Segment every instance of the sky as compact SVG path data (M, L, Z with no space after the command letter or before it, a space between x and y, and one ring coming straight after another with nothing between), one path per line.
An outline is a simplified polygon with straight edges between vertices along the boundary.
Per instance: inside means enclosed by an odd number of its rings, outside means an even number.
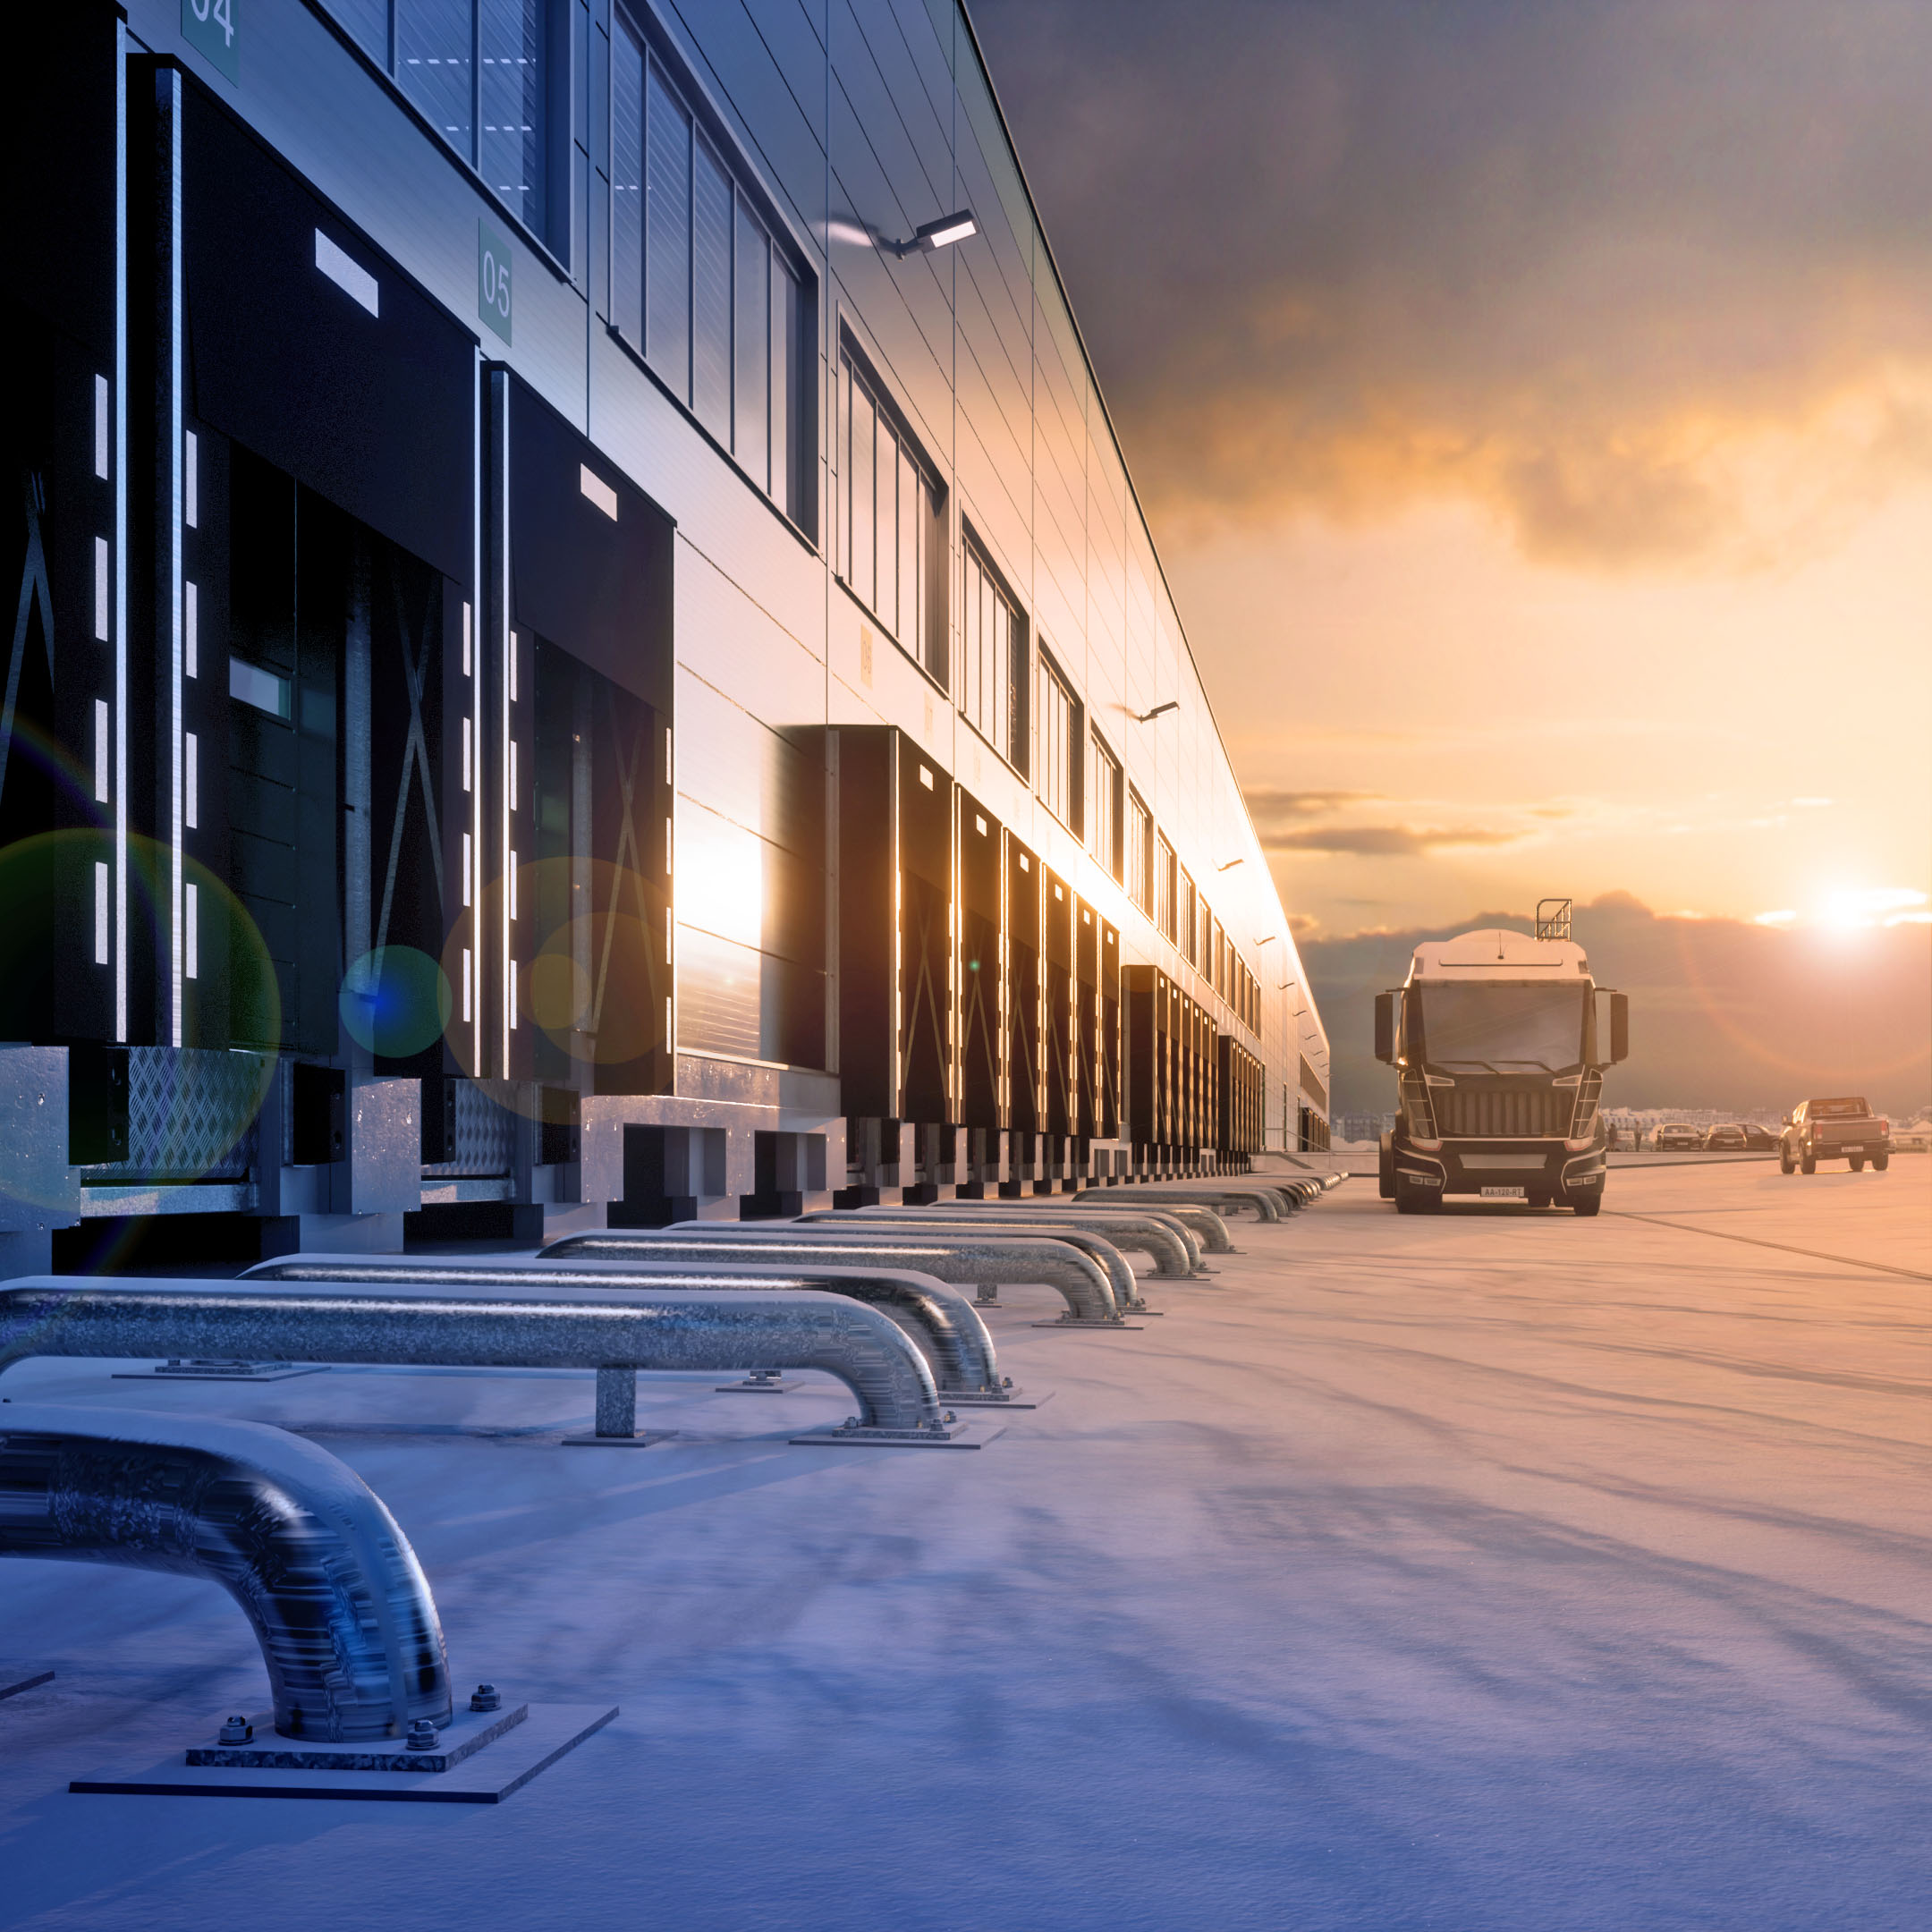
M970 12L1285 906L1309 944L1372 931L1453 929L1479 909L1627 894L1655 911L1838 933L1927 920L1932 884L1932 9L1919 0L972 0Z

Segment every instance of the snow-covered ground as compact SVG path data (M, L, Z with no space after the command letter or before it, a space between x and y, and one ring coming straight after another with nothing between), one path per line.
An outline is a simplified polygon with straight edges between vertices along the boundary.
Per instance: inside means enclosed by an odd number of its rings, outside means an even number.
M77 1564L0 1563L0 1658L55 1665L57 1682L0 1705L0 1923L38 1928L974 1928L974 1932L1197 1928L1912 1929L1932 1925L1926 1459L1932 1166L1902 1157L1888 1174L1786 1179L1762 1163L1618 1172L1603 1218L1480 1208L1401 1220L1360 1180L1282 1228L1243 1224L1214 1284L1149 1286L1166 1316L1133 1335L1055 1333L1026 1325L1058 1307L1044 1291L992 1319L1009 1373L1057 1395L980 1453L790 1448L797 1424L847 1413L843 1391L733 1398L699 1380L643 1379L639 1421L682 1432L649 1451L559 1449L589 1413L588 1377L343 1371L249 1389L131 1385L94 1362L23 1367L0 1385L14 1399L194 1407L300 1427L360 1470L408 1530L436 1587L459 1682L488 1675L518 1698L620 1702L620 1720L499 1808L69 1796L67 1778L261 1703L259 1666L240 1613L211 1585Z

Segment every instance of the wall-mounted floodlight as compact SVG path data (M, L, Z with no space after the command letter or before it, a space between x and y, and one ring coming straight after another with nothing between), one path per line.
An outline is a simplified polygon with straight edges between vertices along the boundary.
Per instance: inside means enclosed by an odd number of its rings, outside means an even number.
M1165 713L1177 710L1179 707L1177 700L1168 700L1144 713L1134 715L1136 722L1144 724L1158 717Z
M1224 873L1245 863L1245 856L1236 858L1219 865L1216 868L1216 873Z
M901 259L918 252L931 252L971 237L978 232L976 219L970 211L962 209L923 225L905 242L881 241L881 245Z

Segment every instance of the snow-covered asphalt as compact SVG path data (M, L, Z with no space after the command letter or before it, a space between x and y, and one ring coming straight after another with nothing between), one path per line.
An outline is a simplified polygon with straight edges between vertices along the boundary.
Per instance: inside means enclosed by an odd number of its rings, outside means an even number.
M109 1363L32 1363L0 1381L12 1399L212 1409L302 1429L353 1464L395 1511L435 1584L459 1682L489 1676L517 1698L621 1704L618 1722L498 1808L76 1796L65 1783L110 1759L158 1756L263 1696L253 1640L225 1594L185 1579L38 1561L0 1563L0 1660L56 1668L55 1683L0 1703L0 1925L41 1928L325 1928L1059 1932L1279 1928L1921 1932L1932 1920L1928 1317L1932 1297L1932 1159L1900 1156L1890 1173L1784 1178L1766 1163L1619 1169L1598 1220L1501 1207L1401 1219L1360 1179L1279 1228L1243 1222L1212 1284L1145 1285L1164 1317L1127 1335L1042 1330L1058 1299L1023 1290L992 1321L1007 1372L1055 1397L980 1453L794 1449L784 1437L851 1407L830 1382L778 1398L713 1394L710 1378L643 1377L639 1423L681 1433L648 1451L558 1448L589 1418L589 1378L555 1374L346 1371L233 1389L111 1381Z

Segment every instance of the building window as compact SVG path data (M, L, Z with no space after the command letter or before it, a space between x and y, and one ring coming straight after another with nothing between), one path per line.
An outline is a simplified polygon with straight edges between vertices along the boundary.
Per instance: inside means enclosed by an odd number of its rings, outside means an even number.
M611 325L756 484L802 527L810 528L801 426L807 390L801 372L808 307L801 298L802 278L748 191L746 172L726 162L640 30L620 12L614 16L611 89Z
M557 0L323 0L328 10L528 230L560 257L568 252L568 169L556 149L567 136L569 10Z
M1176 939L1177 865L1174 849L1165 835L1157 833L1155 863L1155 920L1157 929L1172 945Z
M1200 963L1197 943L1199 922L1197 892L1191 877L1183 869L1179 872L1179 888L1177 894L1177 923L1180 950L1191 966Z
M1090 848L1101 869L1118 883L1122 880L1122 822L1123 784L1121 766L1097 733L1091 736L1091 779L1087 826Z
M957 699L970 724L1023 774L1027 768L1025 699L1029 651L1026 621L1000 579L970 536L965 549L961 676Z
M1140 797L1130 788L1127 798L1125 840L1126 886L1130 898L1138 909L1151 919L1154 909L1154 835L1150 813Z
M1226 967L1226 945L1224 931L1217 919L1211 925L1211 946L1212 982L1217 994L1225 1001L1228 996L1228 987Z
M838 575L908 653L943 687L946 682L943 498L931 467L869 372L857 366L849 346L843 346L838 377L838 422L835 457L838 513Z
M1038 795L1058 819L1076 834L1080 831L1075 749L1081 742L1080 707L1069 684L1042 649L1038 670L1038 736L1036 781Z

